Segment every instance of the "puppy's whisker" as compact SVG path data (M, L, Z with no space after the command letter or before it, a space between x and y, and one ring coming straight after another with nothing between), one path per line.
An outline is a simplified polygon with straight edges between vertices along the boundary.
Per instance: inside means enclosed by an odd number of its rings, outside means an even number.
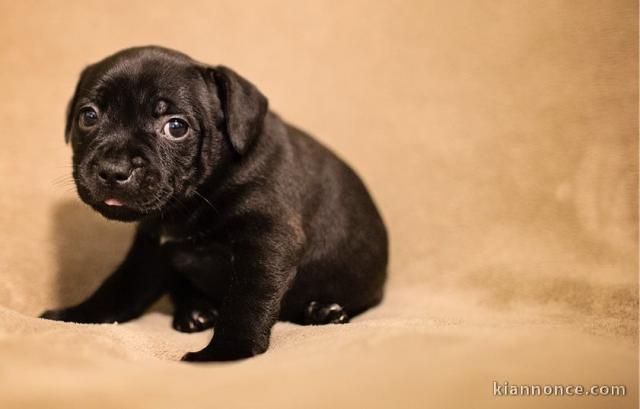
M202 195L196 190L194 190L194 193L199 197L209 206L217 213L219 213L219 212L212 204L209 200Z
M58 184L74 184L75 182L73 178L67 177L60 177L52 180L51 183L55 185Z
M73 176L70 174L63 174L54 178L54 180L63 179L67 179L72 180Z
M71 191L75 190L75 186L70 184L66 184L68 185L58 185L56 186L54 185L55 188L58 189L65 191Z
M74 186L75 184L74 180L64 179L58 179L60 180L55 180L51 182L51 185L59 187L66 186Z
M176 208L177 211L182 215L188 215L189 213L189 209L183 201L176 197L174 197L174 199L179 208Z

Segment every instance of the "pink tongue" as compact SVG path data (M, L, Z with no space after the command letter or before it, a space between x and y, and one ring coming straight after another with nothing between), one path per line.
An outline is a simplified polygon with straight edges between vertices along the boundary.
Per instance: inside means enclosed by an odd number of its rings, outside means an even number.
M123 203L116 199L112 198L105 200L104 203L110 206L123 206Z

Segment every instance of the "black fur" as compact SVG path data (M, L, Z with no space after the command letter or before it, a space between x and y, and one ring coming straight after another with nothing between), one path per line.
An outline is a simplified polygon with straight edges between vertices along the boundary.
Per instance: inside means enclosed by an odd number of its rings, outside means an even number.
M44 312L43 318L85 323L123 322L140 316L150 304L168 291L175 306L174 329L191 332L216 326L212 343L199 352L185 354L184 361L235 360L264 352L268 346L271 329L277 319L303 324L340 323L380 302L386 275L388 243L384 224L363 183L349 166L309 136L286 123L268 109L267 99L250 83L228 68L207 66L177 52L157 47L143 47L124 50L84 69L68 109L66 137L73 147L73 174L80 198L109 219L139 222L134 242L123 263L92 296L77 306ZM170 118L179 118L189 125L189 132L182 139L173 139L164 126ZM88 113L93 108L97 121Z

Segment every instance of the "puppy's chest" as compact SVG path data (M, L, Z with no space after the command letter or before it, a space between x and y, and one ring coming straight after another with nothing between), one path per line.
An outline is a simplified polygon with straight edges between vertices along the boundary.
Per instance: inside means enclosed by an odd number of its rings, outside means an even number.
M164 257L173 269L186 276L198 286L209 286L220 283L231 270L232 256L231 249L226 243L204 235L196 236L177 237L161 233L159 240Z

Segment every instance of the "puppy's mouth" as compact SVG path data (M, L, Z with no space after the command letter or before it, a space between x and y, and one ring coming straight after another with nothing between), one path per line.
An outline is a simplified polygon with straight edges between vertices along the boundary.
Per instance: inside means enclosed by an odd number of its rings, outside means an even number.
M118 207L124 206L124 203L121 201L115 198L108 198L110 199L106 199L104 202L107 206L111 206Z
M130 200L112 197L103 200L85 201L97 211L107 218L122 221L136 221L155 214L162 211L166 203L166 199L161 199L155 196L150 200L132 199Z
M150 190L141 187L137 192L125 191L111 191L102 189L82 183L82 177L76 184L79 195L82 200L104 216L109 219L124 221L136 221L163 211L163 210L171 200L173 191L168 187L161 187L156 189Z
M105 217L109 219L123 221L134 221L138 220L144 216L146 212L134 203L125 200L112 197L102 200L86 200L84 201Z

